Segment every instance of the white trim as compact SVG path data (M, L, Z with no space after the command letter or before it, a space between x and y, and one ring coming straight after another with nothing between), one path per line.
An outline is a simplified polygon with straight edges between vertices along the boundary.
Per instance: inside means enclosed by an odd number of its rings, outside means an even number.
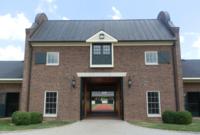
M158 65L158 51L145 51L145 56L144 54L145 60L145 65ZM147 56L146 58L147 53L156 53L156 59L157 61L153 63L151 63L147 62Z
M46 55L46 65L49 66L58 66L59 65L59 61L60 57L59 59L60 55L59 57L59 52L47 52ZM54 53L58 55L58 63L48 63L48 54L50 53Z
M136 42L134 41L130 42L132 41L126 42L120 41L122 42L118 41L120 42L114 43L113 42L114 46L172 46L173 45L173 41L146 41Z
M186 82L191 83L199 83L200 81L200 77L184 77L182 78L184 83L188 83Z
M92 63L92 47L93 43L91 43L90 46L90 68L113 68L114 66L114 48L113 43L109 43L111 44L112 53L111 51L112 55L112 64L108 64L104 65L100 64L102 65L95 64L94 66Z
M125 72L78 72L77 75L79 77L124 77L128 74Z
M95 43L99 42L97 43L99 43L103 42L101 43L106 42L118 42L118 40L107 33L103 31L100 31L98 32L91 37L86 40L86 42ZM104 39L99 39L99 36L100 34L104 34Z
M146 105L147 111L146 109L147 113L147 117L161 117L161 106L160 95L160 91L146 91ZM159 97L159 114L149 114L148 111L148 92L157 92Z
M0 78L0 83L22 83L23 79L24 78Z
M200 80L200 77L184 77L181 79L186 80Z
M0 81L22 81L24 79L22 78L0 78Z
M48 91L48 90L44 92L44 103L43 107L44 107L43 113L43 117L57 117L58 109L58 91ZM56 92L57 93L56 102L56 114L46 114L46 110L45 112L46 108L46 93L48 92Z
M129 46L171 46L173 45L173 41L143 41L139 42L131 41L127 42L121 41L117 41L119 42L114 42L113 45L116 46L123 46L121 47L126 46L124 47ZM59 42L31 42L31 45L35 47L40 47L40 46L44 47L53 46L64 46L69 47L67 46L72 47L77 47L81 46L82 47L86 47L90 46L90 45L89 41L88 43L82 42L61 42L57 41Z

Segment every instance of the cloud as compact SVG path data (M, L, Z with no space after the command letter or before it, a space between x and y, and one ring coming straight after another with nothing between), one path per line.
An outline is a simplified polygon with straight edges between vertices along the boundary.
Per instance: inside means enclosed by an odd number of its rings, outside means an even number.
M196 41L193 43L192 47L200 49L200 37L198 37Z
M192 44L192 47L197 49L198 53L199 54L197 54L199 58L200 56L200 35L195 42L194 40L193 46Z
M64 16L63 15L62 20L69 20L69 18Z
M185 32L182 34L189 36L200 36L200 33L198 32Z
M55 4L56 0L40 0L40 3L39 1L38 5L35 10L35 13L47 12L50 13L56 13L56 11L58 7L56 3Z
M184 43L185 39L184 36L180 36L180 43Z
M113 21L114 20L118 20L122 18L122 15L120 11L114 6L112 6L112 10L114 14L112 16Z
M10 14L0 15L0 40L17 40L24 41L25 37L25 28L27 28L31 26L31 23L26 16L22 13L18 13L18 14L15 15L17 16L14 16Z
M17 47L14 45L9 45L5 47L0 47L0 60L23 60L24 58L24 51L21 49L23 48Z

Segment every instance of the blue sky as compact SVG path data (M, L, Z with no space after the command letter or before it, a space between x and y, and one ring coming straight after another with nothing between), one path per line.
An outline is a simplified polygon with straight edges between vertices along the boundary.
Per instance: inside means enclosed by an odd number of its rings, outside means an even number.
M175 25L181 28L180 36L181 44L182 58L187 59L200 59L200 1L198 0L143 0L80 0L0 0L0 60L23 60L24 48L25 28L30 27L32 22L34 21L35 15L39 12L45 12L49 19L131 19L156 18L158 14L161 10L170 12L171 19Z

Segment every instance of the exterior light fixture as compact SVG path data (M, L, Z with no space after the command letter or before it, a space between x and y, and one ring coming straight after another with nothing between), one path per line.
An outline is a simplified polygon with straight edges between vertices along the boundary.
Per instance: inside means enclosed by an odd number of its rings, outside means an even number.
M102 33L99 34L99 39L101 39L101 40L105 38L105 35Z
M130 77L129 77L128 82L128 86L130 89L132 85L132 81Z
M72 88L75 88L76 84L76 81L74 75L71 81L71 84Z

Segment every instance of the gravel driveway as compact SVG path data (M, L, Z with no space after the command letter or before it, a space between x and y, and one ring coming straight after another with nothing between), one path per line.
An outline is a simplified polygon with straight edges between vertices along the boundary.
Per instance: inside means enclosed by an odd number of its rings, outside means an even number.
M168 131L164 130L152 129L135 126L128 123L124 121L118 120L96 120L90 119L92 120L85 120L74 123L69 125L58 127L45 129L29 130L24 131L8 132L1 132L0 135L188 135L197 134L199 133L184 132Z

